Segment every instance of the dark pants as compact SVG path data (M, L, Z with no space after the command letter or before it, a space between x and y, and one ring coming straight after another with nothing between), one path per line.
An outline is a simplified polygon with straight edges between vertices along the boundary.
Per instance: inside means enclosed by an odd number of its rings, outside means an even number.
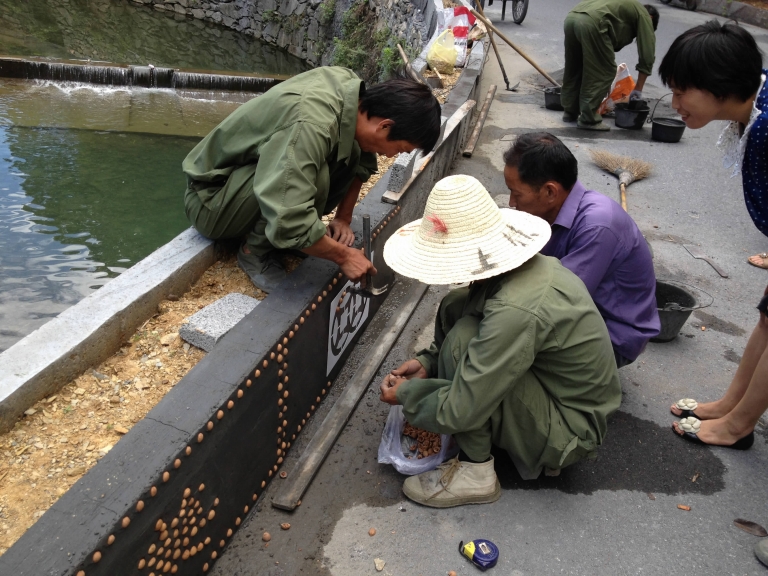
M454 437L461 450L474 462L486 461L494 444L506 450L521 475L525 479L537 478L543 465L553 468L565 467L584 457L587 453L579 447L565 455L553 446L566 446L573 435L560 420L553 422L550 417L558 411L554 408L552 398L530 370L510 388L506 398L488 420L473 430L455 433ZM452 380L460 363L467 352L470 341L478 335L480 318L464 314L467 292L466 288L452 291L442 300L435 323L435 343L439 348L437 378ZM499 386L507 387L508 383L498 382Z
M256 165L247 165L235 170L224 185L217 193L216 209L212 209L203 204L197 192L189 187L186 191L184 201L186 215L195 228L205 237L214 240L236 239L244 238L251 253L261 258L275 248L267 238L265 233L267 222L262 215L259 203L253 191L253 178Z
M634 362L634 360L630 360L624 357L614 349L614 354L617 368L621 368L630 364Z
M587 14L569 13L564 22L565 42L565 65L561 93L561 103L567 113L577 116L580 123L593 124L600 122L602 118L597 110L609 91L616 72L616 66L613 46L608 36L600 32L598 24Z

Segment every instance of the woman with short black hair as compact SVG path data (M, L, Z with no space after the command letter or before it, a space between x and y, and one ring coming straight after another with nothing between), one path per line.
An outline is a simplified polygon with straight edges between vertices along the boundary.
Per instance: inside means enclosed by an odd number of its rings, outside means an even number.
M659 73L663 82L673 90L672 105L689 128L700 128L715 120L729 120L717 144L725 152L725 164L736 174L741 173L746 203L750 216L760 231L768 235L768 100L768 89L765 85L767 71L762 69L762 55L753 37L736 23L721 24L714 20L688 30L676 39L661 63ZM759 418L768 407L768 320L766 310L768 296L764 296L759 305L760 317L748 343L738 369L725 395L717 401L699 404L689 398L672 405L672 414L685 417L673 426L675 432L694 442L745 449L753 445L754 428Z

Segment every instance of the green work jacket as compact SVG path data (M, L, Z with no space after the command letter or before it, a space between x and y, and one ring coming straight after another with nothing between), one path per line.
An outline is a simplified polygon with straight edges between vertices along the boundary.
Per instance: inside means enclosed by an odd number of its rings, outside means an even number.
M643 4L635 0L583 0L570 11L589 15L597 24L601 33L608 35L613 46L614 52L618 52L637 38L638 62L636 69L640 72L650 75L652 71L655 58L655 34L651 18Z
M327 231L320 218L338 205L356 176L364 183L377 169L376 154L362 152L355 138L359 97L364 84L351 70L339 67L321 67L298 75L273 87L264 94L242 105L215 128L185 158L182 167L188 179L188 187L198 194L203 205L214 211L222 204L224 194L248 186L257 197L262 216L267 222L265 234L275 248L301 249L315 244Z
M459 360L453 381L434 378L409 380L398 388L397 397L409 422L426 430L448 434L481 429L490 418L501 423L493 441L504 448L516 447L516 457L530 470L540 470L542 466L557 468L591 454L602 441L607 430L606 419L619 407L621 399L620 382L608 331L583 282L554 258L538 254L521 266L507 273L470 285L463 313L479 318L479 334L470 341L467 351ZM504 422L504 415L514 413L515 408L503 404L515 401L514 388L524 382L541 385L551 400L535 415L539 430L521 431L511 422ZM429 349L419 352L417 358L431 376L436 375L439 350L434 342ZM547 438L547 448L537 453L527 453L525 435L534 432Z

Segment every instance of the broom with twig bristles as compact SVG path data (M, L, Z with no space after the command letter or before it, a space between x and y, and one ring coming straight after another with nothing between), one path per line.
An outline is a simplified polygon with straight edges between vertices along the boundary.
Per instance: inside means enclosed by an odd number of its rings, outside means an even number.
M596 150L594 149L589 151L592 159L597 166L618 177L621 197L621 206L627 212L626 193L626 187L635 181L645 178L651 173L652 165L644 161L614 154L603 150Z

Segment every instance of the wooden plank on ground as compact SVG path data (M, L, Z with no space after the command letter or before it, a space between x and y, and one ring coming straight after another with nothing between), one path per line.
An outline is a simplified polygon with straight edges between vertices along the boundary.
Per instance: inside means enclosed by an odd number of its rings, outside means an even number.
M413 312L421 300L428 286L415 281L407 290L402 303L386 324L363 361L313 437L302 454L295 468L285 482L281 483L281 488L272 503L274 507L290 511L294 510L339 436L389 351L399 336Z

